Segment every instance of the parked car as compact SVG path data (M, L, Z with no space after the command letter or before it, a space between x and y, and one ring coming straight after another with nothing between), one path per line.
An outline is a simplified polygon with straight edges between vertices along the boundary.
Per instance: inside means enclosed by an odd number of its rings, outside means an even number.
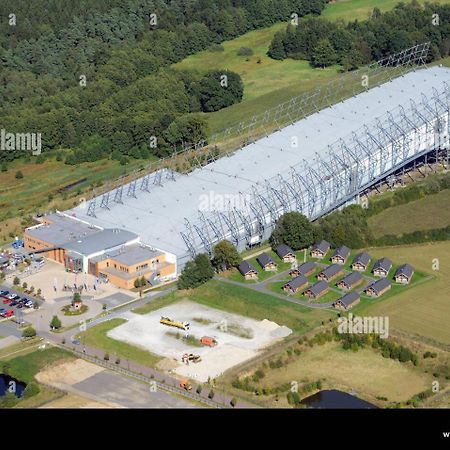
M16 306L16 308L20 309L23 308L24 305L22 305L24 304L19 302Z
M25 303L25 306L29 308L33 308L34 304L32 301L29 301Z
M6 298L3 300L3 304L9 304L12 300L8 298Z
M20 299L20 296L16 294L16 295L13 296L12 300L17 301Z
M0 290L0 296L7 296L9 293L9 291L5 290Z
M11 293L9 294L8 294L6 298L12 300L13 300L16 295L17 294Z
M8 310L1 315L6 318L9 317L13 316L14 315L14 311L11 309Z
M18 301L14 300L10 302L9 305L11 307L16 306L18 303Z

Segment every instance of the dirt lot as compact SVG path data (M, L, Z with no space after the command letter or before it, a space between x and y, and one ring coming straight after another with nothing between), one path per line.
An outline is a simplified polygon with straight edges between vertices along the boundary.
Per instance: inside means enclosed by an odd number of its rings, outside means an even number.
M114 339L123 341L178 362L177 366L172 369L177 374L203 382L207 381L208 377L215 378L231 367L255 356L262 349L291 333L290 329L286 327L280 327L276 323L265 320L259 321L234 314L227 313L185 300L176 304L165 307L145 315L140 315L127 312L124 316L128 322L108 332L108 336ZM195 346L189 344L184 338L185 332L158 323L162 315L178 321L190 323L189 336L199 339L203 336L209 336L214 338L218 341L218 345L214 347ZM181 363L181 357L185 352L199 354L203 360L199 363L187 365ZM175 336L178 330L180 339Z

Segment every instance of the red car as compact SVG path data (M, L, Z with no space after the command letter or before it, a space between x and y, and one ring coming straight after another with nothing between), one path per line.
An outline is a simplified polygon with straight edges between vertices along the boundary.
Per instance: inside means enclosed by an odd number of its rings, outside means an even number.
M14 315L14 311L10 309L11 310L7 310L4 314L3 312L3 317L8 318L6 317L10 317Z
M7 298L6 297L3 301L3 304L9 304L12 300Z

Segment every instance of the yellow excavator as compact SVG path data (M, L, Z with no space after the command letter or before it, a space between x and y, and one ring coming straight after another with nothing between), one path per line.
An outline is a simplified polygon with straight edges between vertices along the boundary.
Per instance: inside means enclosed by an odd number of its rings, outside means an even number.
M189 330L190 324L187 322L181 322L175 321L167 317L161 317L160 322L162 324L178 328L186 331Z

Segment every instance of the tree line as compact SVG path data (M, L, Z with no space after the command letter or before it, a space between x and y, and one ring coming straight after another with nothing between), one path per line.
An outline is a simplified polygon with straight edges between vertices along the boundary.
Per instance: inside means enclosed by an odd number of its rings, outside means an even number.
M391 11L382 13L378 8L374 8L373 12L368 20L362 21L355 20L348 23L340 21L332 22L322 18L309 17L301 19L297 26L291 23L286 29L276 33L269 48L268 55L274 59L282 60L288 58L309 60L312 66L321 68L340 63L344 71L353 70L361 66L381 59L386 56L427 41L431 41L431 50L429 54L429 61L448 56L450 52L450 5L442 5L435 3L427 3L423 6L416 0L412 0L410 4L400 3Z
M42 132L44 150L75 148L65 161L71 164L100 159L114 153L133 157L164 156L183 143L204 139L207 132L205 122L198 113L215 111L241 100L243 92L242 82L237 74L212 72L202 76L195 73L171 70L170 66L189 55L257 28L265 27L289 18L294 10L300 16L311 13L320 14L327 0L195 0L191 1L135 0L117 1L83 0L77 3L66 0L36 0L31 8L27 0L5 0L0 6L2 25L0 29L0 118L3 128L12 133ZM7 161L22 156L21 151L2 152L1 158ZM148 139L157 136L157 146L149 146ZM228 76L226 87L220 84L219 76ZM15 25L7 24L12 11L15 16Z

